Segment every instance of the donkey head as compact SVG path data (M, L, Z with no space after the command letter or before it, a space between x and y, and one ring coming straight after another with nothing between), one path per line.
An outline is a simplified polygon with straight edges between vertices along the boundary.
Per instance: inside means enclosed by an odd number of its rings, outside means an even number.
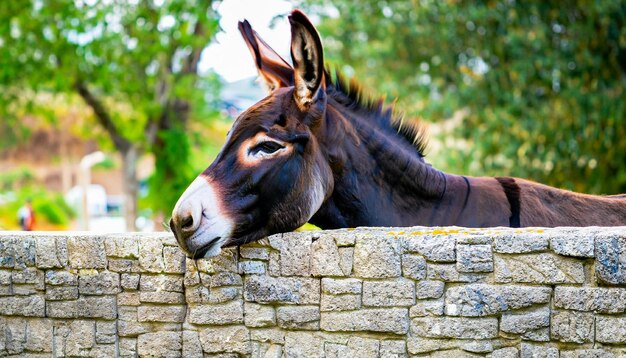
M322 46L318 33L304 14L296 9L289 17L292 35L291 46L292 67L262 40L251 28L247 21L239 22L239 28L253 56L261 78L265 81L270 91L268 96L241 114L233 124L223 148L213 163L195 179L182 195L174 208L170 225L180 246L190 257L197 258L217 255L222 247L246 243L274 233L292 231L309 220L332 193L334 183L330 167L322 153L322 145L315 136L324 124L326 98Z

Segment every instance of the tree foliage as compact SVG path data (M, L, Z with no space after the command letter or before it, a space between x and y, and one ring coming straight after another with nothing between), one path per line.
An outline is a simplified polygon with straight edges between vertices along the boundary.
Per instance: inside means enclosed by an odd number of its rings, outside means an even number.
M475 2L418 0L404 1L364 1L327 0L305 2L304 6L321 17L320 29L330 61L376 90L399 98L401 108L432 121L442 122L458 109L466 108L470 111L456 134L470 140L468 151L446 153L450 159L446 169L466 174L510 175L519 176L571 189L596 193L626 192L626 5L623 0L613 1L482 1Z
M193 175L185 150L177 150L190 146L185 132L190 122L216 116L208 109L206 97L218 92L218 80L213 76L202 76L198 71L199 56L218 30L218 18L211 1L197 0L140 1L25 0L23 1L0 1L0 106L4 120L3 126L18 134L20 128L17 114L25 108L37 107L36 94L43 92L77 94L91 108L98 125L105 130L114 148L121 153L125 161L127 192L134 197L137 191L134 165L140 153L149 152L155 155L157 172L152 182L153 198L152 205L156 210L169 211L182 186L190 182Z

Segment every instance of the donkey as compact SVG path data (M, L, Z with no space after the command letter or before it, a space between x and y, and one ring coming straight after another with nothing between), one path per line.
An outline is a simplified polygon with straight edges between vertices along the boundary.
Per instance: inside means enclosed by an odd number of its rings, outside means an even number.
M348 83L337 73L334 80L324 67L322 43L316 29L302 12L295 10L290 14L292 67L260 38L247 21L239 22L239 28L253 56L259 73L269 89L269 95L240 115L233 124L223 148L212 164L193 181L174 207L170 226L181 247L192 259L217 255L223 247L237 245L257 240L271 234L294 230L308 221L324 229L364 226L438 226L489 227L626 225L626 202L623 198L579 194L516 178L506 177L470 177L444 173L427 164L423 154L425 139L423 126L402 124L381 101L375 102L365 99L355 82Z

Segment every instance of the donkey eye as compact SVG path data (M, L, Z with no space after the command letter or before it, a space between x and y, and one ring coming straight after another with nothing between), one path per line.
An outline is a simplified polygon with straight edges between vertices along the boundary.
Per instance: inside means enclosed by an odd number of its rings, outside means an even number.
M265 154L271 154L281 149L285 148L284 146L276 142L272 141L266 141L259 144L250 150L250 154L253 155L259 154L261 152Z

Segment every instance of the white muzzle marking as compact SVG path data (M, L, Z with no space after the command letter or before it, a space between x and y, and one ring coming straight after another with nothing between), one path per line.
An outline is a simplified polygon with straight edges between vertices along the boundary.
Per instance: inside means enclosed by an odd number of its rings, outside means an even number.
M210 257L218 255L221 251L222 245L230 238L234 226L232 220L226 215L222 209L222 201L219 193L211 182L204 177L198 176L190 185L181 196L178 201L173 210L173 217L176 218L192 217L193 221L192 227L184 229L188 231L193 231L193 234L185 239L185 246L189 249L189 254L193 255L199 250L211 244L210 248L203 257Z

